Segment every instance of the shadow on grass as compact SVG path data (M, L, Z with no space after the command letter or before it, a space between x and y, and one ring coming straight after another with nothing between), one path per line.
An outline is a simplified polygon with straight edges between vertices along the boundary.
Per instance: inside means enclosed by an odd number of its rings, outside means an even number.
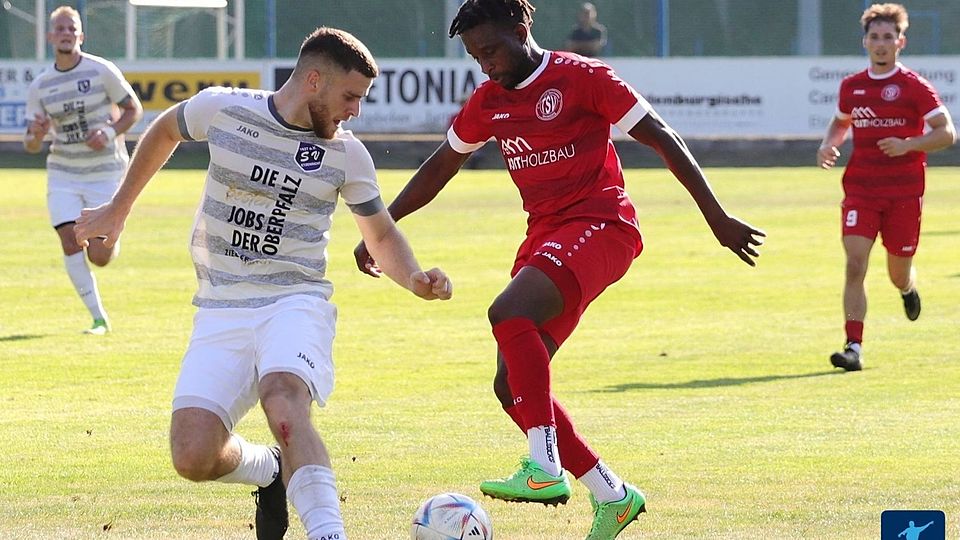
M646 389L685 389L725 387L785 380L800 379L826 376L845 373L840 370L830 370L803 374L785 375L772 375L752 377L705 379L674 383L628 383L610 386L596 391L605 393L622 392Z
M44 335L34 334L16 334L14 335L0 336L0 342L5 342L22 341L34 339L39 339L45 337Z
M925 236L949 236L960 235L960 231L946 230L941 231L924 231L923 234Z

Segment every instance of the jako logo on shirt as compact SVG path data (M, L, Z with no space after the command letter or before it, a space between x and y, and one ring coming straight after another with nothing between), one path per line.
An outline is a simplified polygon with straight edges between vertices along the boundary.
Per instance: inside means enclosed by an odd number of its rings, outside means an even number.
M538 119L545 121L549 121L557 117L562 110L563 100L561 92L555 89L549 89L541 95L536 106L536 112Z
M296 155L296 161L300 168L306 172L313 172L321 167L323 158L325 154L325 150L317 145L310 143L300 142Z
M893 101L897 99L900 95L901 91L899 86L895 84L891 84L884 87L881 92L881 97L886 101Z

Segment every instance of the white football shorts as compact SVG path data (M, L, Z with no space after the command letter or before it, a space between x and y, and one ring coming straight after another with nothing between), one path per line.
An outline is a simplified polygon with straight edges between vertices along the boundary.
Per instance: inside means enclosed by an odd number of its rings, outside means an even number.
M272 304L257 308L202 308L195 314L193 331L174 391L173 410L194 407L206 409L218 415L228 431L232 431L244 415L258 403L258 381L269 373L282 372L295 374L305 382L318 405L323 407L334 387L334 371L332 352L337 314L336 306L325 299L306 295L296 295L280 299Z
M48 179L47 202L52 227L56 228L64 224L74 222L79 216L83 208L92 208L109 202L119 187L120 180L99 181L93 182L52 179Z

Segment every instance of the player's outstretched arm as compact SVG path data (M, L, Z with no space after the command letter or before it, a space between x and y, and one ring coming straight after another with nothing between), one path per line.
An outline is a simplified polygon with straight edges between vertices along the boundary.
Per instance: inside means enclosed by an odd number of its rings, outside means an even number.
M76 222L75 231L77 242L83 246L87 246L89 238L105 237L104 245L109 248L115 244L124 227L126 219L136 199L149 181L166 162L182 140L177 123L177 109L183 104L178 104L166 110L151 124L140 139L118 190L109 202L94 209L84 209Z
M432 201L458 171L470 155L456 152L445 140L430 157L420 166L411 179L390 205L388 211L393 220L399 220L421 208ZM354 250L355 261L359 270L373 277L379 277L380 269L377 260L363 240Z
M394 281L423 299L430 300L438 299L447 300L452 296L452 284L444 272L437 268L426 271L422 271L407 241L379 199L376 199L379 208L369 205L351 208L365 245L378 263L379 269Z
M755 266L755 259L759 254L755 247L762 245L766 233L726 213L715 196L702 170L680 136L662 120L655 111L651 111L628 132L635 140L652 148L659 154L668 168L692 196L715 236L721 244L731 250L742 260L751 266Z

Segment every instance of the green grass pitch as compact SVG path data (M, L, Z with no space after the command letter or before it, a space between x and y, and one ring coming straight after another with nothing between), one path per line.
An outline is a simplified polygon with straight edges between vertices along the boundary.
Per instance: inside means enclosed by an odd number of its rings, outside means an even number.
M879 537L880 513L886 509L944 509L950 538L960 535L960 226L960 169L930 169L922 238L917 260L924 313L915 324L905 320L897 293L887 280L882 249L875 249L868 277L869 312L865 332L866 370L847 375L831 369L827 356L843 344L841 295L843 260L839 237L840 170L825 172L812 167L793 169L709 169L711 183L727 210L769 233L757 268L750 268L716 243L691 199L666 170L628 170L627 187L639 211L647 248L627 275L597 300L553 364L554 389L588 439L619 474L648 493L648 512L626 530L622 538L696 538L859 539ZM194 275L186 247L203 179L203 171L164 171L148 186L127 223L120 259L96 273L115 331L102 339L79 334L90 320L67 279L57 241L47 222L44 173L36 170L4 170L0 178L4 259L0 291L0 539L252 539L252 499L244 487L214 484L196 485L177 477L170 465L167 437L171 393L191 326ZM518 197L504 171L463 171L431 205L400 223L424 266L442 266L456 283L454 300L446 303L420 301L385 279L373 280L355 271L351 251L360 235L341 204L328 255L340 316L335 352L338 382L328 407L315 410L315 423L331 450L350 539L406 539L409 519L423 498L444 491L459 491L482 501L501 540L583 538L591 522L586 488L575 482L572 501L558 509L481 499L478 482L510 472L526 445L491 393L495 346L485 318L486 307L503 287L525 224ZM238 428L251 441L268 442L266 423L257 409ZM399 191L411 171L380 171L386 201ZM304 537L295 520L288 537Z

